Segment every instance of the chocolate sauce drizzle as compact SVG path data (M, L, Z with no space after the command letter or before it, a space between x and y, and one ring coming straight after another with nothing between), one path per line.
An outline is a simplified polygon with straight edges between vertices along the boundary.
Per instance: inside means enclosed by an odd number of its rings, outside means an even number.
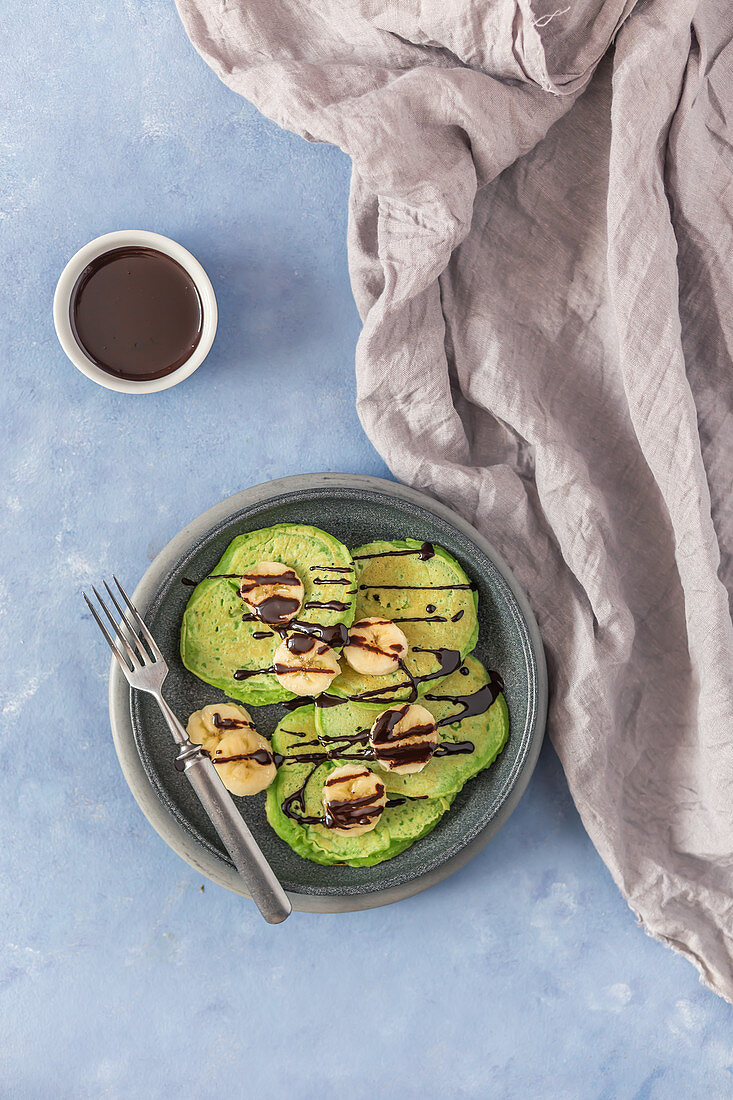
M302 583L293 569L287 569L281 573L262 574L251 572L242 575L240 590L241 597L251 607L256 618L267 625L276 626L286 623L298 612L301 606L301 598L277 593L266 597L258 603L252 603L248 596L258 588L271 585L302 589Z
M404 680L392 686L384 686L345 696L337 696L324 691L313 700L309 698L291 700L283 703L287 709L294 710L301 706L314 704L322 709L342 705L348 702L367 702L371 704L389 706L395 703L395 694L408 686L411 690L406 702L414 702L418 699L418 684L450 675L458 669L461 663L460 651L444 648L413 647L413 652L429 652L435 654L439 668L433 672L417 675L413 674L401 658L398 663L401 670L405 676Z
M408 704L388 710L376 720L373 734L368 728L349 734L323 735L314 741L302 741L298 747L322 746L322 752L299 753L283 758L286 762L309 763L313 765L300 787L282 802L283 813L302 824L322 824L328 826L325 816L304 817L307 784L319 766L329 760L386 760L398 764L428 762L431 758L474 753L476 747L472 741L427 740L423 742L401 745L400 740L431 732L433 728L460 723L466 718L476 716L488 710L503 689L503 681L498 673L490 672L490 683L467 695L425 695L426 700L447 700L460 707L459 711L436 722L436 726L416 726L401 734L395 734L395 728L406 711ZM294 812L296 806L300 807L301 813ZM340 698L336 705L346 701ZM399 802L387 802L388 806ZM361 750L354 746L365 746Z
M382 798L386 790L380 781L376 786L374 793L361 799L353 800L327 800L323 815L305 815L305 801L307 785L322 761L315 762L299 788L283 800L280 807L285 815L302 825L321 825L327 828L348 828L369 823L372 817L380 815L383 810L405 804L409 796L389 799L384 806L376 805ZM327 780L323 786L342 781L340 776L333 780ZM296 812L295 807L299 807L300 812ZM420 799L425 796L415 796ZM355 772L354 777L359 774Z
M438 746L437 726L434 722L413 726L401 732L397 732L397 727L408 711L410 704L406 703L399 707L387 710L379 716L371 730L370 741L374 758L395 766L418 763L425 764L430 760ZM422 741L410 744L399 744L407 739L414 737L425 737Z
M288 650L295 655L305 655L315 648L316 655L322 655L330 648L328 643L324 641L322 637L303 632L289 634L285 641ZM302 671L311 674L322 674L334 677L334 670L316 667L298 668L288 666L279 662L265 668L259 669L238 669L233 674L234 679L240 681L248 679L256 675L268 673L274 673L278 675L286 675ZM318 628L320 633L330 628ZM310 702L310 696L302 701Z
M281 624L267 624L273 626L270 631L253 633L252 638L263 638L277 634L284 640L291 634L307 635L325 643L332 648L340 648L346 645L348 641L348 629L345 624L339 623L328 626L316 623L311 623L292 618L289 622ZM257 621L256 615L251 614L244 614L241 621Z
M455 623L461 620L466 612L462 609L449 618L441 615L430 615L426 617L400 617L390 620L395 623L410 622L441 623L445 623L449 621ZM435 611L435 607L430 605L432 611Z
M323 565L310 565L309 570L313 572L322 572L327 571L341 573L351 573L355 571L352 566L346 567L342 567Z
M435 556L435 549L433 544L426 541L418 549L409 549L386 551L371 553L367 554L353 555L353 561L385 557L404 556L418 556L421 561L427 561Z
M466 718L477 716L486 712L493 704L504 689L504 683L499 673L492 670L489 674L489 682L473 693L466 695L426 694L424 698L431 701L448 701L460 707L459 711L438 721L437 726L451 725L460 722Z
M451 755L470 754L476 750L472 741L430 741L401 745L400 740L429 732L434 727L413 727L402 735L395 735L395 729L409 704L404 702L379 717L371 737L367 728L348 734L322 735L316 740L301 741L297 748L304 749L319 746L320 751L299 752L284 756L261 750L262 758L250 753L234 759L257 759L259 763L270 763L270 756L277 766L298 763L312 765L299 788L281 803L283 814L303 825L318 824L328 827L349 827L335 824L334 814L305 815L305 798L308 783L320 765L331 760L364 761L384 759L397 764L420 762ZM424 698L431 701L448 701L460 708L436 723L436 727L451 726L488 711L504 687L501 676L492 670L489 674L489 683L469 694L426 694ZM348 700L337 697L323 695L316 701L319 706L341 705ZM457 651L437 650L441 662L453 661ZM310 700L293 700L296 705L306 705ZM364 824L372 814L361 821L351 820L351 824ZM402 804L400 800L389 800L387 806ZM439 673L425 676L434 679ZM229 757L216 763L229 762ZM354 802L354 814L358 808Z
M350 800L343 800L325 799L324 824L329 828L348 829L352 827L369 824L372 817L381 815L384 807L380 804L385 792L384 783L378 782L373 793L358 799Z
M335 600L329 601L310 601L304 604L304 609L325 609L340 612L348 610L352 605L346 602Z
M222 717L217 711L212 716L212 722L215 728L219 730L233 730L245 728L255 728L252 722L243 718L239 719L235 718Z
M397 584L393 585L387 584L360 584L359 589L363 591L370 590L406 590L447 591L464 590L477 591L477 585L473 582L444 585L415 585Z
M286 596L274 595L241 616L243 622L260 622L270 629L253 632L252 638L260 640L279 634L282 640L295 633L314 637L334 648L341 648L348 643L348 628L342 623L327 625L306 622L290 616L300 608L300 602ZM276 584L295 585L301 583L296 573L291 569L288 573L269 576L262 575L252 576L252 584ZM352 603L334 599L309 601L303 605L305 611L320 609L337 612L348 611ZM353 573L353 567L343 567L319 565L309 567L312 571L325 572ZM274 668L255 670L238 670L234 678L241 680L260 673L273 672ZM210 574L205 579L227 579L243 581L249 574L233 574ZM314 578L313 583L338 584L353 584L352 579ZM183 577L181 583L194 588L200 583ZM347 594L354 595L357 590L352 587Z

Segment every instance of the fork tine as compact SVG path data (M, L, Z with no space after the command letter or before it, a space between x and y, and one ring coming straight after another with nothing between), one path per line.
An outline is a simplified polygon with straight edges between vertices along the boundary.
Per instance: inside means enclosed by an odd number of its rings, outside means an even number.
M82 592L83 597L93 616L119 663L125 672L129 672L130 668L127 662L117 647L117 645L108 632L106 628L86 594Z
M141 616L127 595L117 577L113 575L113 578L127 606L132 613L141 633L148 644L155 659L162 659L162 655L153 637Z
M124 623L131 636L127 639L133 643L142 664L149 663L150 658L142 643L141 639L130 622L124 610L118 602L112 590L106 580L103 583L112 601L117 612Z
M92 586L92 590L105 614L112 626L119 642L121 642L131 662L133 671L139 668L142 663L120 628L115 621L112 615L103 600L94 586Z

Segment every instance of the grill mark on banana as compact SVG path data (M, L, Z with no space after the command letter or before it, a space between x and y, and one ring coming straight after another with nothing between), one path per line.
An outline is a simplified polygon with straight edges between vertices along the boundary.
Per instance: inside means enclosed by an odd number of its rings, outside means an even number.
M301 608L305 593L303 584L293 568L276 562L260 562L242 576L240 587L240 594L247 606L251 608L255 616L264 623L278 625L288 622L297 615Z
M415 704L404 704L384 711L378 716L370 730L369 743L377 763L385 769L400 774L413 774L422 770L431 759L439 744L436 719L426 708Z
M376 617L360 619L349 629L349 640L343 651L344 656L353 670L363 675L385 675L396 671L408 650L408 641L401 629L390 620Z
M316 696L327 688L340 671L340 667L336 653L326 644L311 637L297 634L291 636L277 647L274 655L273 670L280 684L298 696Z

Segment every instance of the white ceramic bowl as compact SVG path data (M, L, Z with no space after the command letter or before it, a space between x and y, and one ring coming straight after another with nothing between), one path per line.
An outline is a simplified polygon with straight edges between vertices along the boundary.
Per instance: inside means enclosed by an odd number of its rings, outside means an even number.
M216 332L218 316L217 303L212 285L202 266L189 251L173 240L157 233L139 230L123 230L102 235L81 248L66 265L58 282L54 296L53 315L57 335L63 350L71 362L85 375L100 385L115 391L134 394L157 392L171 387L189 377L204 361L212 345ZM165 376L150 380L134 381L114 376L101 369L86 355L73 334L70 315L71 295L78 278L84 269L101 254L120 247L144 247L154 249L170 257L182 266L196 285L202 305L202 329L199 342L189 358L178 368Z

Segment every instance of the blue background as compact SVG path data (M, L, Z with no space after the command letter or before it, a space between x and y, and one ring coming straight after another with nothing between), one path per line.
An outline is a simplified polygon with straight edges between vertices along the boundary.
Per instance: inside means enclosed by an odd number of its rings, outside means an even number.
M107 652L80 600L80 587L115 570L133 586L152 557L191 517L243 486L302 471L335 470L388 474L359 426L354 407L353 349L360 327L349 289L345 251L348 161L340 152L283 133L222 86L192 50L169 0L4 2L2 20L0 218L3 264L1 426L3 557L0 632L2 759L0 775L2 954L1 1093L21 1097L291 1096L660 1098L733 1095L731 1008L700 986L695 969L641 932L582 829L549 743L523 802L501 834L465 869L427 893L386 909L341 916L295 915L280 928L266 927L250 904L205 881L170 851L148 826L124 784L112 747L106 707ZM73 370L56 343L50 312L54 284L74 250L99 233L129 227L154 229L177 238L198 256L211 275L220 303L220 332L208 361L190 380L169 392L137 398L104 391Z

